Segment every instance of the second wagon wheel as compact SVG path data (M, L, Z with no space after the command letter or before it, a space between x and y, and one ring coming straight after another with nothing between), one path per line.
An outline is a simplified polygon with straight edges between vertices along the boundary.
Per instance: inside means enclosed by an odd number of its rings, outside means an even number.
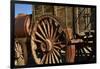
M95 62L96 56L95 51L96 53L96 49L95 45L96 47L95 42L95 38L94 33L90 35L89 36L89 32L85 32L86 34L83 38L82 36L84 43L82 44L78 44L80 45L76 46L76 58L77 62Z
M27 64L27 52L25 44L20 41L17 41L16 39L15 44L15 64L16 66L25 65Z
M33 57L37 65L38 64L50 64L63 63L65 61L64 57L65 53L66 37L63 31L62 30L61 25L60 25L58 20L54 17L46 15L44 15L40 17L36 22L33 29L31 37L31 42Z

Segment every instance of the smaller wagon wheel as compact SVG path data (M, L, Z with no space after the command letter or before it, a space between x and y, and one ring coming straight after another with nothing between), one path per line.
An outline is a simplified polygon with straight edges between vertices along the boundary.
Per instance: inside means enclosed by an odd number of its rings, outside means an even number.
M23 42L22 44L21 42L16 40L15 43L15 64L16 66L25 65L27 64L27 52L26 47Z
M84 42L83 44L79 44L79 46L76 46L76 56L78 60L80 58L79 62L85 62L90 61L90 62L94 61L95 57L96 59L96 53L95 55L96 50L94 49L96 49L95 45L96 47L95 42L95 37L91 36L93 37L86 36L90 38L84 40L83 38ZM92 39L92 40L91 41L91 39Z
M61 25L60 25L58 20L54 17L46 15L42 16L37 20L37 21L34 26L31 37L32 37L31 41L32 43L31 47L32 45L33 58L34 58L36 63L39 64L50 64L63 63L63 60L66 61L63 59L61 59L65 57L61 56L65 53L66 37L64 34L64 32L62 30Z

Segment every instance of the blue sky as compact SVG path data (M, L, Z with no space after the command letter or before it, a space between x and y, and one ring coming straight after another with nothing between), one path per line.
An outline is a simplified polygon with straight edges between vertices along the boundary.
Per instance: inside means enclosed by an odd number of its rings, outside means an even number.
M32 5L30 4L15 4L15 16L21 13L28 14L32 14Z

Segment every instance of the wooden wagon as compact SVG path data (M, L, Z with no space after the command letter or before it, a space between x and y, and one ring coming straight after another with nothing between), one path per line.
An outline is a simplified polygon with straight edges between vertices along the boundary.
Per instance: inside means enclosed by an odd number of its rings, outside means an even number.
M67 64L76 63L81 63L82 59L84 62L89 61L93 61L91 60L95 58L95 47L94 45L90 45L95 41L94 32L93 30L91 35L87 35L89 34L89 32L85 32L85 35L80 35L76 34L76 38L74 38L75 36L73 34L74 30L71 29L73 28L64 27L64 26L61 19L59 19L59 17L46 14L40 16L35 20L33 21L35 14L34 16L32 15L19 14L19 15L15 17L15 65L27 65L31 63L32 64L52 64L69 63ZM57 13L58 12L54 13L57 14ZM90 43L89 41L90 38ZM91 40L92 39L94 40Z

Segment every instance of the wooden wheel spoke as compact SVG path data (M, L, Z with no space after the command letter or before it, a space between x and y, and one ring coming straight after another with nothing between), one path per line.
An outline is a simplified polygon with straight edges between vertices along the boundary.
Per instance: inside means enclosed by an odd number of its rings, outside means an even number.
M53 38L54 40L57 32L57 27L53 35Z
M57 30L58 32L59 27L57 27L54 32L53 37L53 39L55 39L57 34Z
M36 35L41 38L41 39L45 41L45 40L42 35L41 35L37 32L36 31Z
M60 45L62 43L60 42L55 42L52 44L56 45Z
M60 57L60 53L54 48L53 50L54 50L59 57Z
M59 37L59 36L58 34L56 38L55 36L55 41L57 41Z
M49 55L49 63L51 64L52 63L51 60L51 52Z
M51 27L51 38L53 38L53 27Z
M15 48L15 52L17 52L16 46Z
M85 53L89 53L89 51L85 48L87 47L82 48L84 49Z
M83 50L81 49L80 49L82 53L83 55Z
M52 23L52 19L49 18L49 21L51 25Z
M89 47L85 47L88 52L92 52L87 48Z
M46 34L47 37L47 32L45 23L42 21L42 23L44 30Z
M58 46L54 46L54 48L58 49L62 49Z
M17 53L18 49L18 44L15 44L15 50Z
M45 64L48 64L48 57L49 55L47 53L46 58Z
M18 43L17 43L15 48L16 52L20 52L18 53L22 54L22 49L20 44Z
M51 54L53 63L55 64L55 62L54 58L53 53Z
M53 54L57 62L58 64L59 62L59 60L57 56L53 50Z
M44 55L41 61L43 63L45 61L46 55Z
M24 59L23 55L20 55L20 58L24 60Z
M34 41L41 43L42 43L42 41L37 39L34 39Z
M49 19L51 27L51 33L50 31L51 37L50 35L51 39L53 35L53 28L52 19Z
M80 56L84 56L85 56L85 55L82 49L79 50L81 50L81 54L83 55Z
M82 47L82 50L85 55L86 53Z
M47 24L48 36L49 38L50 36L50 25L47 19L45 21L46 25Z
M39 23L38 26L38 27L45 38L46 38L46 35L42 29Z

